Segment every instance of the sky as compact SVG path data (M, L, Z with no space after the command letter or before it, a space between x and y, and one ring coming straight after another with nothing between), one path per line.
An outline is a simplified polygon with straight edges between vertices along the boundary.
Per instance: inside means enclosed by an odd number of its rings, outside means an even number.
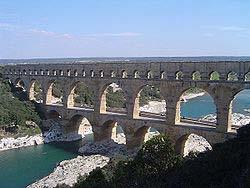
M0 0L0 59L7 58L50 58L73 57L140 57L163 56L250 56L250 0L244 0L128 0Z

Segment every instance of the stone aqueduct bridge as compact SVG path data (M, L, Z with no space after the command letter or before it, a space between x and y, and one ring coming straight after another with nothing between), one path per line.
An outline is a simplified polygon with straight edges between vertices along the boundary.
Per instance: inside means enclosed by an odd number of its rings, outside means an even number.
M133 148L141 145L148 128L152 127L163 133L167 134L172 140L178 142L192 133L203 136L211 143L221 142L230 137L234 137L235 133L231 128L231 104L235 95L242 90L250 88L250 82L245 80L245 76L250 70L250 62L144 62L122 62L80 62L60 64L29 64L7 65L4 68L4 77L10 79L11 83L18 84L21 79L31 101L34 97L34 82L37 81L41 83L43 95L43 105L47 111L56 110L64 120L70 120L73 116L86 117L92 125L95 141L100 141L111 138L112 128L116 122L123 128L126 138L126 143L129 148ZM217 116L217 122L213 126L198 122L187 121L183 122L180 117L180 96L188 89L193 86L197 86L210 94L213 99L216 106ZM153 85L159 88L166 102L166 117L157 116L151 117L141 117L139 111L139 94L142 88L147 85ZM112 83L118 83L125 93L127 113L110 112L106 110L106 89ZM84 82L94 94L94 105L93 109L78 108L73 107L73 91L77 83ZM60 81L63 85L63 105L51 105L52 89L52 85L55 80ZM221 79L217 80L210 80L210 76L215 71L219 73ZM229 81L227 75L232 72L237 73L237 80ZM193 72L199 71L202 80L193 80ZM178 78L175 76L181 71L183 76Z

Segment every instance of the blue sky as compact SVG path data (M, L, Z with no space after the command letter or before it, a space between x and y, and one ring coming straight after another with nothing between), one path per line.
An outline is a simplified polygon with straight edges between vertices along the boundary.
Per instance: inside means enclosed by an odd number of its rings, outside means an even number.
M224 55L236 56L243 55L250 55L250 0L209 0L205 1L199 0L70 0L0 0L0 58L10 58L85 57L109 57L142 56L206 56L213 55L217 56Z

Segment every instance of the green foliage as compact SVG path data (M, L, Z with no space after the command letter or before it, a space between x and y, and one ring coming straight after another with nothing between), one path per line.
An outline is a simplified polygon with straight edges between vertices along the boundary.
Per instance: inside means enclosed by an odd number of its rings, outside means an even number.
M107 103L107 107L114 108L126 108L126 98L125 100L124 94L122 90L119 90L113 91L113 89L110 85L107 89L107 93L106 97Z
M53 84L52 91L52 95L55 97L60 98L63 94L63 86L59 81L55 81Z
M210 75L210 79L213 80L219 80L220 78L219 77L219 73L215 71L216 72L214 72Z
M94 96L93 92L84 84L82 83L78 83L74 91L74 92L76 95L75 99L75 103L85 106L93 106Z
M29 127L26 125L26 121L32 121L39 125L41 121L41 120L38 114L36 113L34 104L32 102L28 101L21 101L17 98L12 95L10 85L7 81L0 78L0 129L5 130L5 129L14 125L18 125L19 126L17 132L14 134L21 134L19 135L30 134L28 135L39 133L40 129L37 127Z
M140 97L139 102L141 107L142 106L146 104L148 104L148 102L154 100L159 101L163 100L163 97L161 96L159 88L152 86L147 85L147 86L144 87L140 93Z
M40 83L36 81L34 84L34 88L35 96L36 100L42 100L43 98L42 99L41 85Z

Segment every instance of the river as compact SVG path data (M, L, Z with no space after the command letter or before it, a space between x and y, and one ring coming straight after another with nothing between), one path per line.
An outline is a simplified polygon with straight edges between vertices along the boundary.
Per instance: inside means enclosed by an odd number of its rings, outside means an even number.
M11 150L3 151L0 152L0 188L21 188L25 187L35 181L47 175L52 172L57 163L63 160L69 159L73 158L77 156L77 152L80 142L75 142L71 143L54 143L44 145L34 146ZM215 107L212 100L210 96L205 94L203 96L188 100L188 101L182 104L181 111L182 111L181 115L187 117L199 118L211 113L215 113ZM233 112L241 113L246 115L250 113L244 110L246 109L250 109L250 90L245 90L238 94L233 103Z

